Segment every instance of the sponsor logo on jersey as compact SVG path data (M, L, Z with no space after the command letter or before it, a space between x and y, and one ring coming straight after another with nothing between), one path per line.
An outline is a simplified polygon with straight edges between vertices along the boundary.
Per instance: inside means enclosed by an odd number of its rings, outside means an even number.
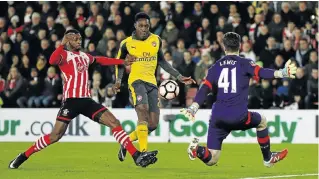
M80 73L85 72L88 68L88 66L83 64L84 63L78 62L77 61L76 68L77 66L77 71Z

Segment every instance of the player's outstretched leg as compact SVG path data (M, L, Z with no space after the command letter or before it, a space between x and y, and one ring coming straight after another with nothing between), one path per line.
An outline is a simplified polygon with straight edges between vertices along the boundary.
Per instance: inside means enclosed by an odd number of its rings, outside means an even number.
M159 122L159 109L158 112L150 112L150 120L148 124L148 134L149 134L155 130L156 130ZM118 153L118 157L121 162L124 161L126 156L127 150L121 145ZM136 129L129 134L130 141L131 140L133 142L138 140Z
M258 125L256 129L257 131L257 139L260 146L264 161L264 165L267 167L271 167L272 166L276 163L284 159L288 153L288 151L289 150L285 149L279 152L271 152L270 149L270 140L268 132L267 121L265 117L263 116L261 116L261 121L259 125Z
M204 163L208 166L212 166L216 164L217 164L218 161L220 156L220 150L218 150L208 149L207 147L203 146L199 146L199 140L198 138L194 138L190 143L190 144L187 150L190 160L195 160L195 158L198 158Z
M65 132L68 126L68 123L62 122L57 120L51 134L45 135L41 137L31 146L23 153L21 153L14 159L9 163L9 168L12 169L17 169L22 164L33 154L40 151L45 148L61 139Z
M130 153L134 160L137 166L147 167L148 165L156 163L157 159L156 156L158 152L159 151L142 152L138 151L134 146L130 140L128 135L126 133L122 128L120 124L119 120L116 119L112 113L108 111L103 111L105 112L101 112L96 115L96 118L98 118L98 122L107 126L111 128L113 135L118 143L119 143Z
M137 111L138 120L136 129L132 132L129 134L130 141L134 141L138 140L140 151L147 151L148 145L148 135L149 133L148 128L149 130L148 123L150 117L149 114L149 108L148 104L139 104L135 106L136 113ZM126 152L125 147L121 146L119 151L118 153L118 157L120 161L124 161L126 154Z

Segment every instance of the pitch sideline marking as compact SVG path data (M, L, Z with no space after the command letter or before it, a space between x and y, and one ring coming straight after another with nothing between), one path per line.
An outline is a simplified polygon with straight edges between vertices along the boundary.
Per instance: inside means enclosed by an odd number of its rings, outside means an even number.
M284 178L295 177L299 177L314 176L319 176L318 172L316 175L316 173L314 174L308 174L292 175L284 175L272 176L258 177L254 177L240 178L241 179L263 179L278 178Z

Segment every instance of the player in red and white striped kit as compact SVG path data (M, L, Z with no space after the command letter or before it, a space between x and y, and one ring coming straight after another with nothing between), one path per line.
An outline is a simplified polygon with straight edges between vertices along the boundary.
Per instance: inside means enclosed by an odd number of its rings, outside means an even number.
M129 65L134 62L134 57L129 56L124 60L102 57L94 57L86 53L80 51L82 40L80 33L77 30L73 29L66 32L61 44L52 54L49 61L51 65L58 65L64 77L63 94L63 103L58 113L55 125L51 133L41 137L28 149L24 153L20 153L15 159L10 162L9 167L11 169L16 169L33 154L58 141L62 138L71 120L80 114L84 115L99 123L107 126L111 128L113 135L117 141L129 151L133 158L137 166L145 167L156 162L157 151L147 152L139 152L134 146L126 133L122 128L119 122L109 110L100 104L95 102L91 98L89 85L88 68L91 64L96 63L103 65L115 65L122 64Z

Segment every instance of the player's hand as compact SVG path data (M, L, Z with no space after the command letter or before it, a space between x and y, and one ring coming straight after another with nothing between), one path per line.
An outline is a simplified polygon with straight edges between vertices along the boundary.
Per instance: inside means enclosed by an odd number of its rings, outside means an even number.
M124 65L127 66L133 65L131 64L133 63L136 61L136 57L132 55L128 54L125 59L124 61Z
M194 122L195 118L194 114L192 112L189 108L184 108L180 110L181 113L187 118L189 118L187 119Z
M196 84L195 80L194 80L190 77L185 77L181 75L177 77L179 81L187 85L194 84Z
M189 119L189 120L194 122L195 118L195 115L199 108L199 105L196 103L192 103L192 105L187 108L184 108L179 111L185 116L185 117Z
M291 62L290 58L286 63L284 68L280 70L282 73L282 77L284 78L286 77L291 78L295 78L295 76L297 69L296 65L291 63Z
M115 95L117 92L120 92L121 82L117 81L112 87L112 89Z
M62 40L61 45L65 45L70 41L74 39L75 39L75 34L74 33L70 33L65 35L64 36Z

